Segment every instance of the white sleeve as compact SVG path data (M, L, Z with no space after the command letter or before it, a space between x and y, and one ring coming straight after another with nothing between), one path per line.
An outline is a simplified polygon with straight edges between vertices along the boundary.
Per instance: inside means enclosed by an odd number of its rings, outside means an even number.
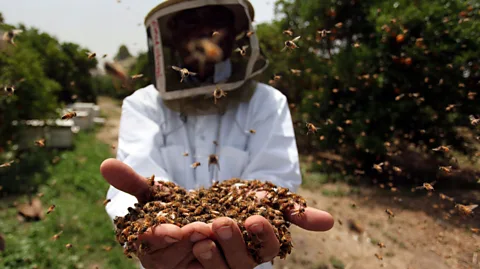
M142 104L135 94L124 99L120 121L118 149L116 158L133 168L139 174L146 177L154 175L156 180L171 181L171 179L167 172L163 168L159 166L159 158L158 154L155 150L155 139L152 134L160 132L159 123L155 121L153 117L148 117L148 108ZM112 200L106 206L106 211L112 220L117 216L125 216L128 212L127 208L133 206L138 200L133 196L110 186L106 198Z
M291 116L285 95L276 94L274 100L269 100L256 105L257 107L253 109L253 113L249 113L249 117L254 117L250 125L255 129L256 133L250 136L247 148L249 155L249 160L247 165L242 174L241 178L246 179L256 179L264 181L269 181L278 186L289 188L292 191L296 191L302 181L299 166L299 158Z

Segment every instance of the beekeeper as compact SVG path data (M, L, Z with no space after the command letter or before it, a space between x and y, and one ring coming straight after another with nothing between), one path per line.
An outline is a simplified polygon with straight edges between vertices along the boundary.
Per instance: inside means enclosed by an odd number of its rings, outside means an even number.
M155 75L150 86L140 89L124 100L121 115L117 158L104 161L100 169L102 174L111 185L106 197L112 201L105 207L110 217L123 216L128 213L127 208L145 197L148 187L144 177L154 175L157 180L170 181L188 189L210 186L213 181L221 181L233 178L264 180L295 191L301 183L298 154L292 121L286 97L276 89L251 79L266 68L267 61L260 51L257 37L253 31L254 8L247 0L171 0L161 3L146 16L147 37L152 70ZM193 223L181 228L173 225L162 225L144 236L150 244L151 252L139 258L144 268L272 268L271 263L256 264L249 255L237 226L230 218L218 218L211 224ZM269 261L279 253L279 243L269 222L261 216L253 216L246 220L246 230L257 235L264 242L260 253L264 261ZM295 224L305 229L315 231L324 231L333 227L333 219L329 213L308 207L304 216L287 216ZM218 165L211 163L210 156L218 156Z

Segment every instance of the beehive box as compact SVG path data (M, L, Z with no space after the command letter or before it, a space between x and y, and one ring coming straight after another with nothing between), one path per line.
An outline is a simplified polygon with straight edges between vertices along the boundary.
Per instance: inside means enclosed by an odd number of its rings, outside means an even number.
M59 148L64 149L73 147L73 141L74 137L73 135L72 128L74 125L74 120L60 120L51 120L47 121L46 136L47 141L46 146L49 148Z

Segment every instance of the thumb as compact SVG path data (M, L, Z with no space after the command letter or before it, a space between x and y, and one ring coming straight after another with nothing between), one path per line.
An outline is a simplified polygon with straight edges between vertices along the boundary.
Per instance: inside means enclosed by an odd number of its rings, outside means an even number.
M332 216L327 212L313 208L307 206L304 213L292 215L291 213L287 214L287 218L288 218L290 222L306 230L313 231L327 231L331 229L334 224L334 220Z
M100 171L105 180L109 183L114 187L122 191L135 196L138 200L140 202L146 201L148 199L149 191L149 185L146 179L138 174L130 167L124 163L116 159L110 158L102 162L100 166Z

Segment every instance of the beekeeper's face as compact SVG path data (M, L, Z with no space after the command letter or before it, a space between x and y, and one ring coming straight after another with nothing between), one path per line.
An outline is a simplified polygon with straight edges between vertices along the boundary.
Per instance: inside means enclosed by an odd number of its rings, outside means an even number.
M181 12L173 17L169 23L169 26L172 32L175 48L184 59L187 59L190 54L189 50L187 48L189 42L195 40L203 38L211 38L214 32L221 33L217 43L223 51L223 60L224 60L230 57L232 52L236 35L234 25L235 18L233 13L227 8L220 6L207 6L204 7L186 10ZM195 70L195 63L190 63L186 62L186 64L190 66ZM214 65L214 62L207 62L206 65Z

